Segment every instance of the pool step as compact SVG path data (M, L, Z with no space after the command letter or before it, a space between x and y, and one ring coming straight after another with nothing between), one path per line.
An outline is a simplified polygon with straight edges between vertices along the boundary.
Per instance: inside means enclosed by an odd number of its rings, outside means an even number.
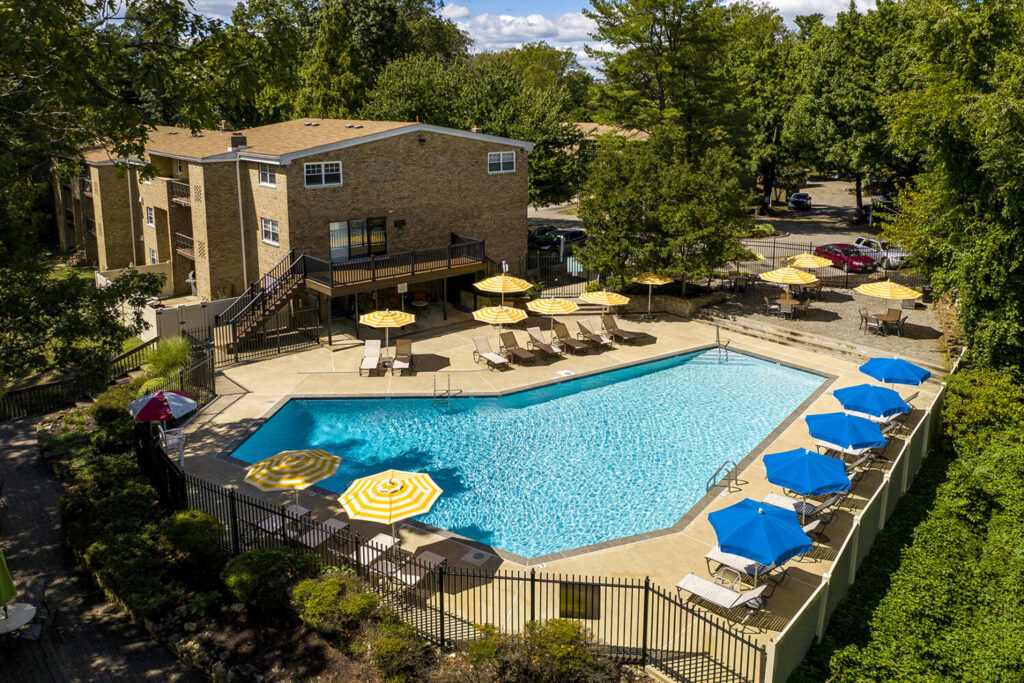
M873 357L888 354L880 349L853 344L792 329L745 321L733 320L706 315L704 321L718 326L723 330L728 330L779 344L803 347L813 351L848 360L864 362ZM943 375L949 372L946 368L931 362L923 361L919 359L907 357L906 359L938 375Z

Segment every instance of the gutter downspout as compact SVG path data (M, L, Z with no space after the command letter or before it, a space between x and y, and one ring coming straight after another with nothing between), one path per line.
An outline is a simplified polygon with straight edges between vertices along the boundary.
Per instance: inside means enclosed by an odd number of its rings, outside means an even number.
M133 203L131 189L131 177L132 167L130 161L126 163L126 179L129 202L130 230L130 239L132 246L132 265L136 267L137 263L136 242L134 231L134 216Z
M239 221L241 244L243 273L244 283L243 290L249 286L250 282L247 272L246 245L245 236L245 226L243 212L243 205L241 191L240 168L240 152L236 152L236 182L238 201Z

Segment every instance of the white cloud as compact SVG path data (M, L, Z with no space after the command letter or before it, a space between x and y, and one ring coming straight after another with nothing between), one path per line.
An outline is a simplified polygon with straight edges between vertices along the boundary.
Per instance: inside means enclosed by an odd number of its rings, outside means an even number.
M197 13L229 21L232 13L238 3L234 0L193 0L192 6Z
M453 3L444 5L438 13L441 17L452 20L464 19L470 16L471 11L468 7Z
M474 41L477 50L499 50L520 45L527 42L545 41L560 47L569 46L576 50L580 50L583 43L588 40L588 34L594 30L594 23L581 13L569 13L551 18L538 14L524 16L483 14L468 16L465 20L455 21L459 28L467 32Z

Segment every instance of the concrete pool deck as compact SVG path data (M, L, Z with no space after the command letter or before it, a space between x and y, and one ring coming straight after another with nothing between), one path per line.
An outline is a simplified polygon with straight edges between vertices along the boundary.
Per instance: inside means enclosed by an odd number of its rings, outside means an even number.
M356 371L362 354L362 343L344 342L225 369L218 378L218 398L187 427L186 471L216 483L236 486L244 493L278 503L290 503L292 494L266 495L243 483L244 469L222 458L261 420L286 401L295 397L431 395L435 379L439 388L446 388L450 376L452 389L464 394L496 395L569 378L557 374L568 369L577 376L704 348L715 343L716 328L705 322L666 317L653 322L622 321L622 328L651 333L657 341L630 345L495 372L472 362L473 337L484 334L496 350L496 330L477 324L427 332L413 338L416 374L360 377ZM533 566L550 573L650 579L668 590L689 572L709 578L703 555L717 544L706 514L748 497L757 500L769 492L781 493L781 488L767 484L761 454L799 447L815 448L802 418L805 414L840 411L831 390L870 381L855 362L723 331L721 338L731 349L826 375L825 385L749 454L737 454L737 484L716 487L671 529L535 559ZM762 643L778 633L814 592L853 525L853 517L881 483L890 461L877 462L855 487L811 554L788 563L790 577L771 597L767 611L752 620L751 636ZM399 524L402 549L414 552L424 547L447 558L450 566L522 570L521 558L414 523ZM907 426L914 428L942 390L935 377L920 387L899 387L902 394L918 391ZM337 500L309 490L300 494L300 501L319 521L334 516L346 518ZM377 524L355 521L351 528L366 538L385 530ZM899 436L887 448L885 456L897 453L901 445ZM571 330L575 328L574 316L564 316ZM516 331L522 344L526 333Z

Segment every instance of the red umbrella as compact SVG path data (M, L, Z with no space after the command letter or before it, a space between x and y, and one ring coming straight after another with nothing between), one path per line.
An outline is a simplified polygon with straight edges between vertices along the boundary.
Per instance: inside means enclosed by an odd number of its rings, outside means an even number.
M137 422L150 421L164 421L179 418L196 409L199 405L190 395L182 391L169 390L167 391L158 391L144 396L129 404L128 409Z

